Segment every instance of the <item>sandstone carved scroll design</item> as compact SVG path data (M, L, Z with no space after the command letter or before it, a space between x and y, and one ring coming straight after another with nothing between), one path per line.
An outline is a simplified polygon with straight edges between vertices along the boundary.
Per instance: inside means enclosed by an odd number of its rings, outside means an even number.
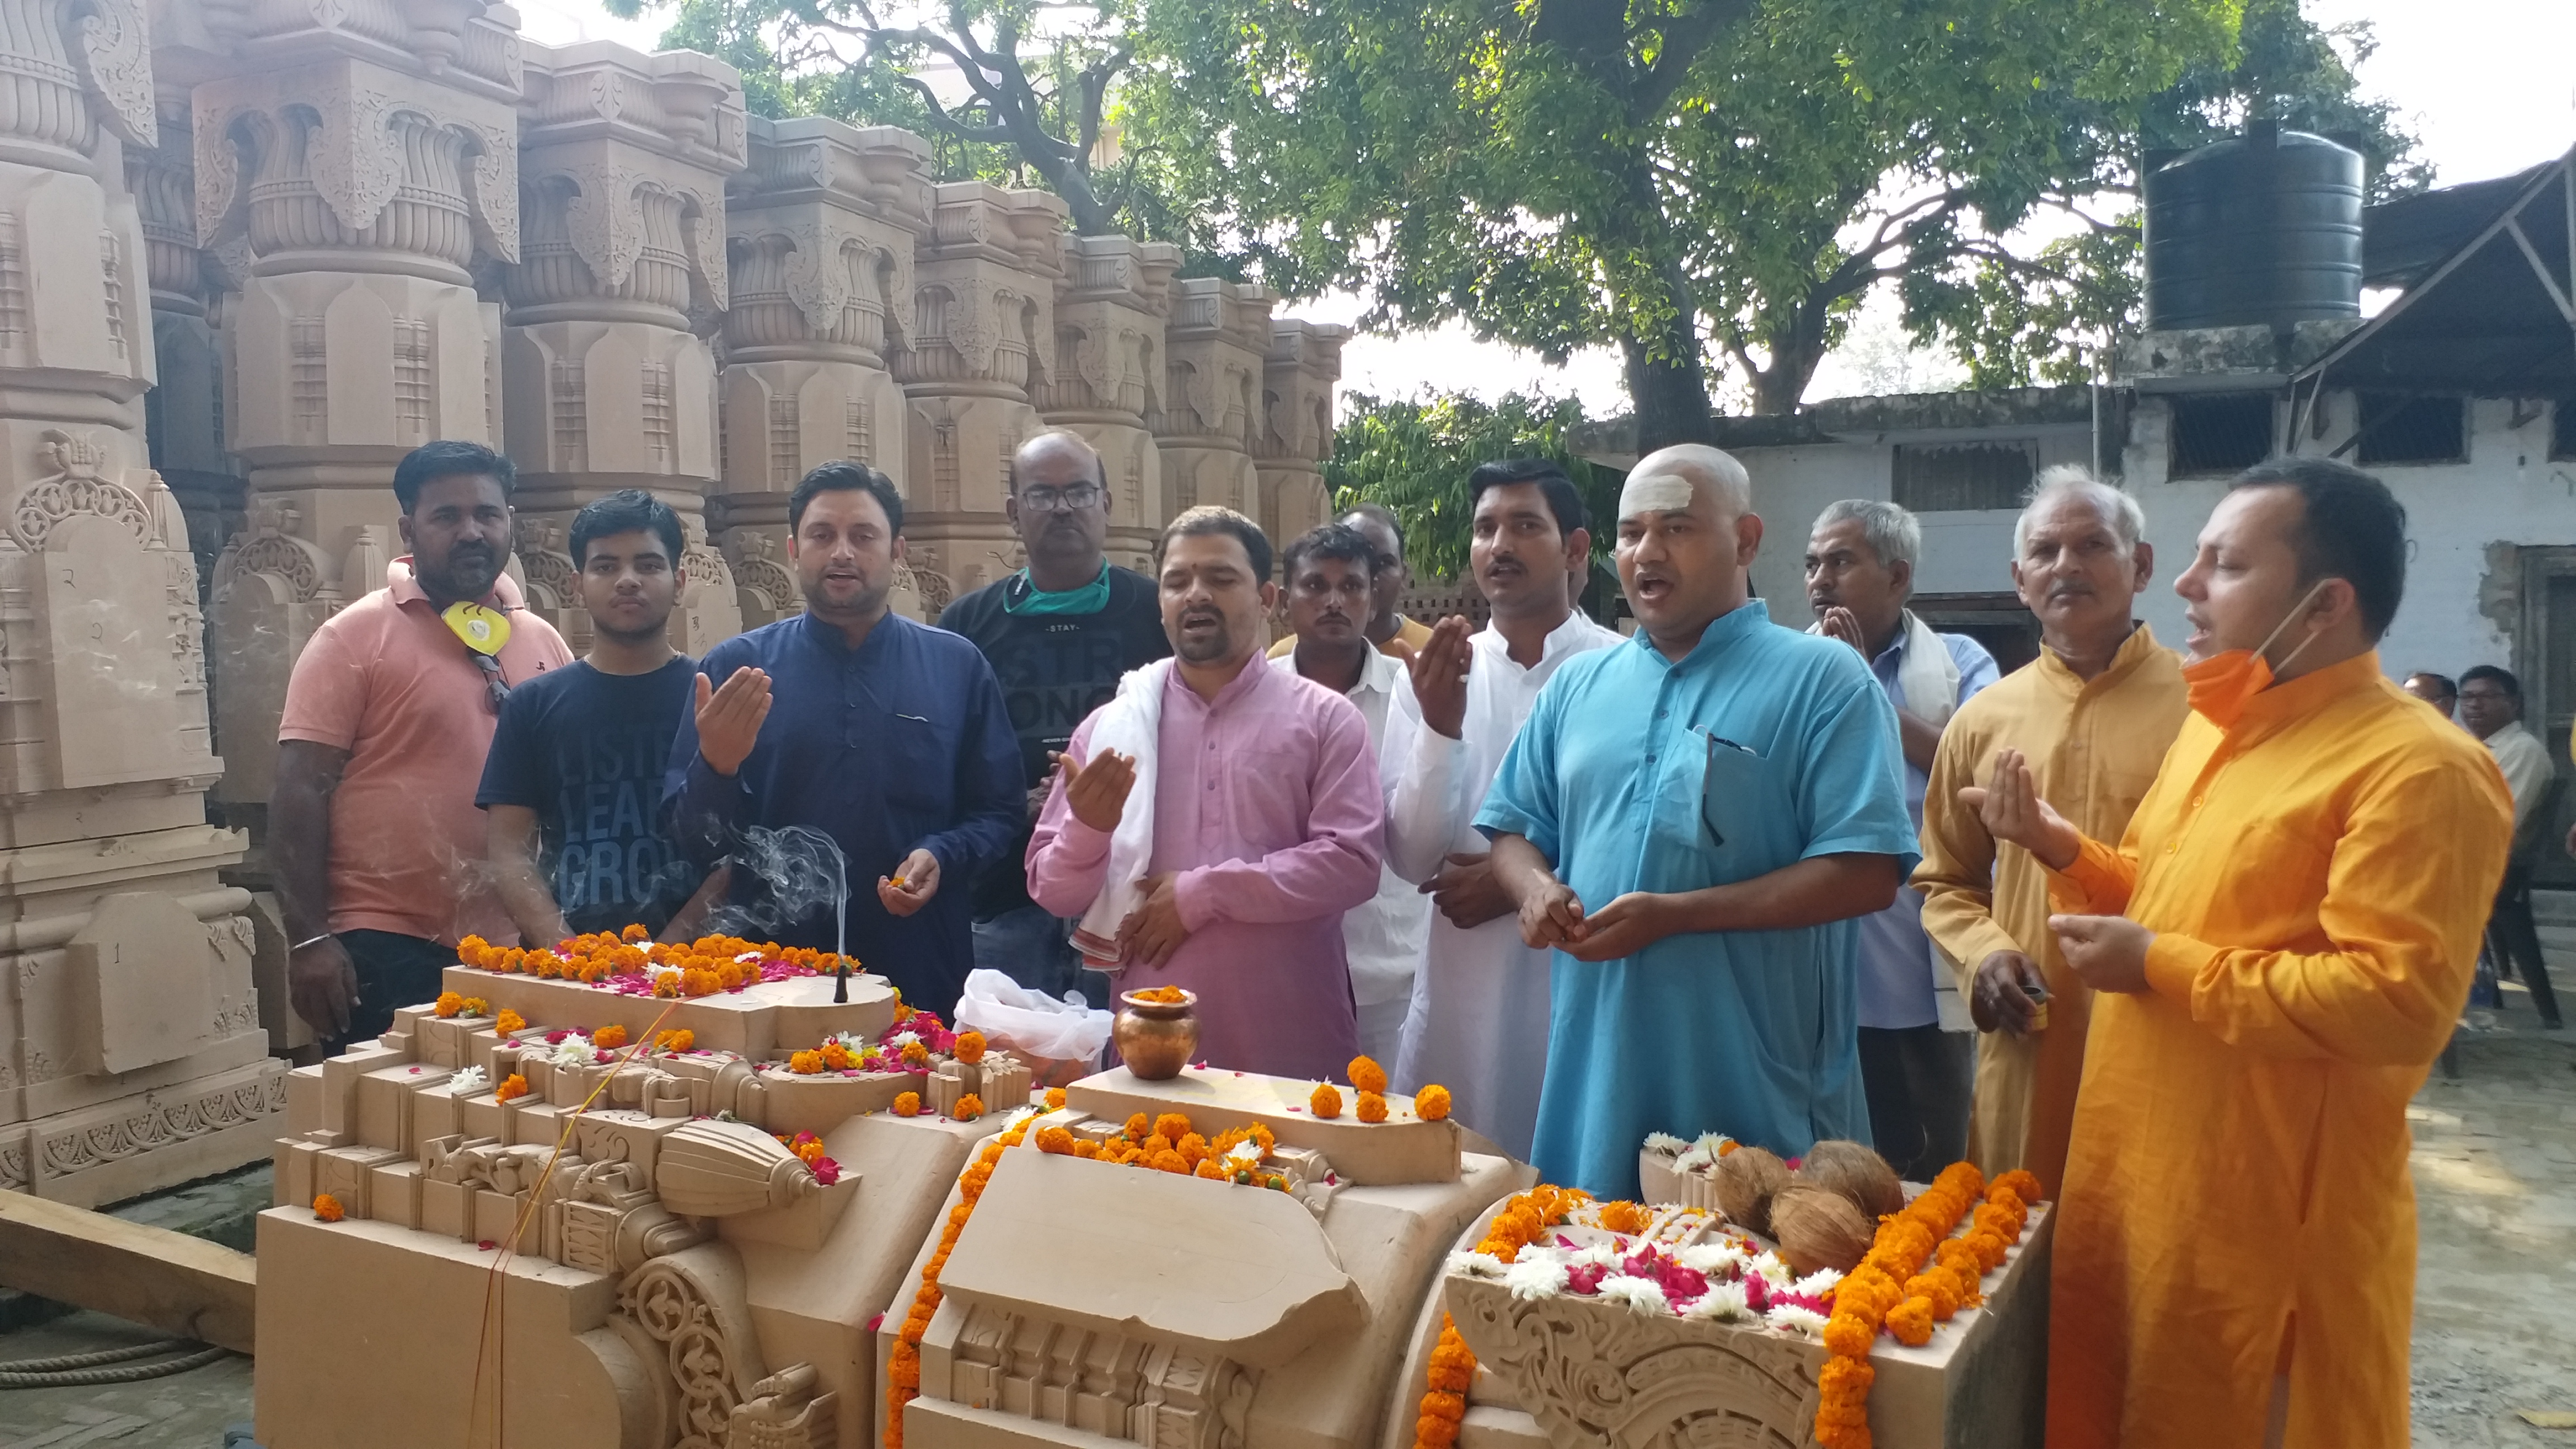
M649 1261L626 1278L620 1289L620 1308L664 1354L664 1365L679 1408L679 1437L670 1449L727 1449L736 1407L757 1397L765 1375L751 1328L740 1260L722 1245L703 1245Z
M158 126L148 30L140 0L89 0L75 27L74 57L100 119L125 143L147 149L158 145Z
M836 1394L818 1391L819 1374L812 1364L800 1363L760 1381L753 1389L754 1398L732 1411L727 1449L830 1449L836 1442Z
M135 1109L113 1120L46 1134L37 1144L46 1176L57 1179L182 1141L285 1112L286 1074L281 1070L251 1081L207 1092L181 1096L148 1095Z
M1713 1323L1636 1313L1622 1306L1563 1296L1521 1301L1497 1283L1453 1277L1444 1281L1450 1313L1479 1365L1499 1375L1555 1445L1610 1449L1642 1445L1741 1445L1753 1449L1799 1449L1811 1443L1821 1348Z
M148 540L152 520L140 496L100 473L106 459L102 449L86 438L60 429L46 429L39 437L37 466L41 475L21 490L10 510L6 526L12 538L29 553L41 552L54 527L72 516L86 514L108 518L130 529L138 545Z

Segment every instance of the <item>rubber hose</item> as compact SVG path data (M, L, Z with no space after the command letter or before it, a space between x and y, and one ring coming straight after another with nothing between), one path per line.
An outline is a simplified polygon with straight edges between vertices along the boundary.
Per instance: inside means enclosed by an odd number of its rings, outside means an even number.
M57 1358L0 1363L0 1389L52 1388L137 1382L184 1372L217 1361L231 1352L221 1347L201 1347L177 1357L150 1362L131 1362L149 1354L169 1352L188 1346L180 1340ZM34 1365L62 1365L85 1360L95 1366L38 1368Z

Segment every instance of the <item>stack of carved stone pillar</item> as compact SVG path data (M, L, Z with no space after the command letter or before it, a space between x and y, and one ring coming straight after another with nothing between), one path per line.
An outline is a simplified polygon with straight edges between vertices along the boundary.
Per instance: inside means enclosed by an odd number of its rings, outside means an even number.
M690 653L801 608L786 548L785 495L817 463L852 456L887 471L906 493L911 554L895 603L922 619L1021 561L1002 509L1008 457L1042 427L1078 430L1104 453L1116 561L1144 566L1161 523L1192 502L1225 502L1288 535L1323 516L1319 470L1343 331L1272 319L1269 293L1213 279L1179 280L1171 246L1066 234L1064 205L1048 193L934 179L929 146L897 129L747 117L738 76L703 55L525 43L509 5L473 0L0 0L0 712L0 966L0 1182L85 1202L115 1198L257 1157L282 1089L265 1052L310 1042L290 1011L263 842L278 720L292 663L316 626L383 582L401 547L389 476L407 450L439 437L503 446L520 466L522 531L513 565L534 605L579 645L588 636L565 545L572 513L614 488L649 487L686 519L688 584L672 641Z
M210 750L196 571L179 502L149 470L143 400L155 372L144 232L126 162L160 142L145 15L134 0L0 0L0 716L0 794L0 1186L80 1203L101 1202L253 1157L283 1106L284 1075L268 1057L251 985L246 895L219 885L217 871L241 857L239 835L208 825L202 797L222 768Z
M746 124L738 75L718 61L683 51L646 56L607 42L556 48L527 45L519 129L522 233L519 264L506 269L502 375L510 399L503 437L520 473L521 548L534 606L554 619L577 651L589 637L563 535L581 505L624 487L650 488L680 512L687 535L684 593L670 629L673 646L693 655L742 630L730 571L706 541L704 502L718 473L717 366L709 342L727 303L725 181L745 164Z

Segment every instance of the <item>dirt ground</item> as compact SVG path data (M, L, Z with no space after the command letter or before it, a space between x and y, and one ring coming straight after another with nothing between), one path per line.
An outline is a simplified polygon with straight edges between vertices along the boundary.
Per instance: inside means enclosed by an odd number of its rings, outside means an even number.
M2576 1432L2535 1429L2516 1417L2519 1410L2576 1410L2576 1041L2567 1033L2542 1033L2519 992L2510 990L2494 1031L2462 1034L2456 1081L2436 1072L2410 1108L2421 1236L2414 1345L2414 1445L2427 1449L2576 1449ZM252 1416L250 1362L234 1356L180 1375L139 1384L0 1392L0 1449L67 1449L112 1443L120 1449L222 1449L226 1426L246 1424ZM0 1336L0 1361L81 1352L149 1338L131 1325L85 1313Z

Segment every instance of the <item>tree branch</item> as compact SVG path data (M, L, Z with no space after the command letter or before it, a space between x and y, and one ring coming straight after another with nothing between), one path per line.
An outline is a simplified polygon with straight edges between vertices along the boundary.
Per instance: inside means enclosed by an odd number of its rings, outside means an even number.
M929 110L933 123L953 137L965 141L986 144L1010 144L1014 135L1008 127L997 125L972 125L959 119L946 109L928 84L908 74L897 74L895 79L916 94Z
M1661 28L1658 56L1634 90L1631 108L1631 120L1641 125L1659 115L1676 90L1685 82L1689 69L1719 33L1748 17L1756 7L1756 0L1705 0L1699 9L1669 21Z

